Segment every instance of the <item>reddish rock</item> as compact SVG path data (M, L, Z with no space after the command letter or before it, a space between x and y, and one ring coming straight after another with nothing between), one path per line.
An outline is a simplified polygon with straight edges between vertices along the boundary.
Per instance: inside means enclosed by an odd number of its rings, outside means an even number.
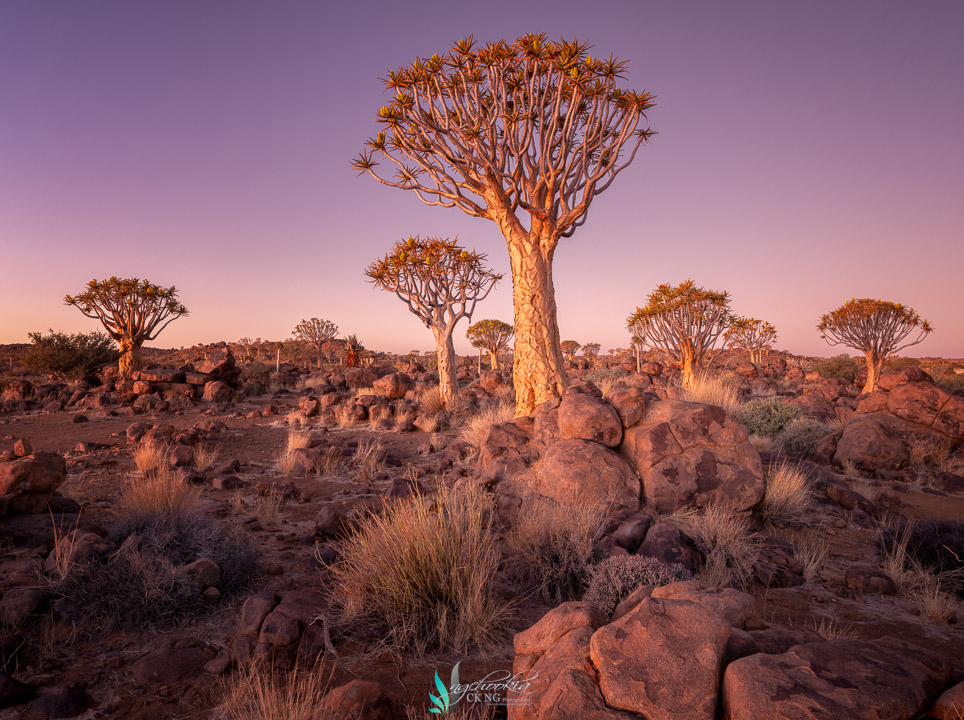
M616 447L622 438L622 423L619 416L612 406L588 393L575 393L564 396L558 410L558 424L561 439L583 439L600 443L608 447Z
M845 575L845 584L850 588L860 593L890 595L898 593L897 584L881 569L873 566L857 565L847 568Z
M538 458L538 451L530 445L531 434L512 421L491 425L483 443L480 452L479 466L482 478L494 480L511 478L525 469Z
M902 467L909 460L909 449L895 428L895 419L887 413L879 412L868 414L859 413L851 417L843 429L836 445L834 461L839 467L848 462L863 470L894 469Z
M375 392L380 396L392 400L398 400L404 398L406 393L414 388L415 384L411 377L404 373L391 373L374 381L373 385Z
M205 384L202 398L204 402L218 403L216 404L231 402L234 398L235 392L225 381L215 380Z
M652 557L666 563L678 563L691 570L696 567L698 557L696 552L680 531L674 526L664 522L658 522L650 528L638 549L637 554Z
M938 720L961 720L964 716L964 681L955 685L942 693L928 713L928 717Z
M664 367L658 362L643 362L640 367L642 373L651 376L661 376Z
M754 505L763 497L765 484L759 454L749 443L746 428L728 417L721 408L675 400L654 403L643 422L625 431L621 449L634 465L642 481L645 504L660 513L667 513L688 505L704 506L712 502L723 502L744 510Z
M782 654L794 647L805 643L822 642L823 638L814 630L803 626L789 626L775 625L764 629L750 631L731 627L730 637L728 641L725 656L726 665L740 658L760 653L771 654Z
M5 462L0 462L0 497L6 496L7 509L22 513L39 513L45 510L52 495L66 479L66 463L63 457L56 453L39 451L32 455Z
M647 513L638 512L625 519L612 534L612 538L616 545L626 550L630 553L635 553L640 546L653 522L653 517Z
M199 645L192 645L185 647L165 646L149 652L142 656L132 664L131 670L135 680L141 686L153 684L168 684L182 681L197 675L204 664L210 659L204 648Z
M536 471L537 492L563 503L579 502L593 504L605 504L612 508L625 508L635 512L639 507L640 486L639 481L628 462L620 455L596 443L580 439L569 439L556 442L547 449Z
M623 617L597 630L590 640L590 656L599 673L599 687L608 706L636 713L650 720L714 720L723 658L730 630L716 613L692 601L647 598Z
M16 587L6 592L0 600L0 626L5 626L9 628L13 628L24 625L46 604L49 598L48 592L38 587Z
M392 720L391 702L376 682L362 680L354 680L346 684L335 688L326 695L323 701L324 709L334 718L358 718L358 720Z
M628 428L637 424L644 416L646 407L645 398L645 392L638 385L629 386L616 388L607 395L607 399L616 411L624 428Z
M889 371L882 373L878 380L878 389L886 391L891 391L899 385L922 382L929 383L933 383L932 377L918 366L909 366L897 370Z
M25 438L19 438L14 444L13 451L14 457L19 458L25 457L33 453L33 448L29 439Z
M481 374L479 378L479 386L489 394L493 394L501 387L505 384L504 380L500 372L494 371L486 371Z
M652 598L662 599L685 600L695 602L718 615L723 623L729 627L742 627L751 616L756 603L752 595L730 588L702 588L698 581L682 581L655 588L651 594Z
M876 720L912 720L929 707L929 702L950 678L950 667L946 660L932 651L892 638L886 637L875 641L843 639L799 645L780 655L755 654L736 660L727 667L723 677L721 700L723 720L810 720L814 718L872 718Z
M834 417L834 406L828 401L823 393L819 392L807 392L800 396L789 400L787 404L795 408L803 414L820 419L825 420Z

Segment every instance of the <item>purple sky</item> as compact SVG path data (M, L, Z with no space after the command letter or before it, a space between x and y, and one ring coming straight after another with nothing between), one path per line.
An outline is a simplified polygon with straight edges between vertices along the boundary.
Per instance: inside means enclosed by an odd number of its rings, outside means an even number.
M433 349L432 336L396 297L367 285L362 270L397 240L411 234L453 236L485 253L506 278L474 317L512 320L508 255L496 224L452 210L424 206L413 193L387 188L354 173L348 163L377 128L372 116L385 99L379 77L419 56L429 56L469 33L483 41L535 32L590 40L597 55L614 54L631 62L624 86L658 95L649 123L660 135L594 204L588 222L560 246L554 268L562 338L626 347L625 318L657 284L692 279L708 288L731 291L733 310L773 321L781 335L776 346L801 354L836 354L813 330L820 315L852 297L880 297L909 304L935 325L936 333L909 354L964 356L964 232L964 4L960 0L775 2L569 1L351 3L170 0L150 2L5 0L0 12L0 342L26 342L30 330L92 330L98 325L61 301L94 277L137 276L176 287L192 314L171 324L154 345L172 347L247 336L282 340L302 317L328 318L375 350ZM471 352L459 325L457 349Z

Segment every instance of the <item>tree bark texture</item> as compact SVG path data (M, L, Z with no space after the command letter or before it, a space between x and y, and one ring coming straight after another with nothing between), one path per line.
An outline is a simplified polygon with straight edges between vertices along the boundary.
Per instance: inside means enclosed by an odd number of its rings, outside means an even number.
M140 370L143 366L140 350L140 344L128 338L123 338L118 341L120 354L118 368L119 366L119 377L123 379L128 379L132 376L134 372Z
M443 325L432 328L436 343L440 390L446 409L450 408L455 399L458 385L457 380L455 362L455 352L452 334L452 329Z

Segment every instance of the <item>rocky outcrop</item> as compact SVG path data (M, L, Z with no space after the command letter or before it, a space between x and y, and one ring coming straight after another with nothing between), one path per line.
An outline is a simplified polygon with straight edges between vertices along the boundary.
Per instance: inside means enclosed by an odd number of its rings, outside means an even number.
M66 478L66 462L61 455L51 452L38 451L32 454L0 463L0 515L4 514L3 508L22 513L37 513L44 512L53 494Z
M577 502L604 505L614 509L638 510L640 502L640 483L631 466L621 455L597 443L581 439L569 439L556 442L547 449L536 471L537 484L532 488L538 493L563 503Z

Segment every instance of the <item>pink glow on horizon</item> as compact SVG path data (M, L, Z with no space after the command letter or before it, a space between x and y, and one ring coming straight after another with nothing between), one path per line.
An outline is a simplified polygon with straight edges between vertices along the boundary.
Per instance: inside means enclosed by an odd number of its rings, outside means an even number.
M534 31L589 40L598 54L614 54L630 62L624 86L657 94L650 121L659 136L594 204L588 220L556 253L555 282L563 338L602 344L602 351L629 345L624 319L658 283L686 280L731 293L734 311L772 321L782 349L826 356L844 351L818 339L818 317L853 297L879 297L912 306L937 328L911 355L964 357L961 275L964 265L964 95L957 90L964 61L964 4L952 0L910 4L864 0L842 3L597 2L590 17L577 2L489 2L485 9L424 0L377 10L320 4L172 0L137 4L111 0L71 3L12 1L0 5L0 264L0 343L25 342L31 330L94 330L98 325L62 303L94 277L137 276L176 287L192 314L171 324L153 345L171 347L249 336L283 340L301 318L326 317L376 350L432 349L432 335L393 296L373 289L362 276L367 264L409 234L453 236L483 252L505 279L474 316L512 321L511 284L505 243L494 224L451 209L426 207L415 196L355 175L348 162L376 130L373 114L385 99L378 78L418 56L431 55L471 32L482 41ZM456 329L459 353L475 352L464 339L465 324Z

